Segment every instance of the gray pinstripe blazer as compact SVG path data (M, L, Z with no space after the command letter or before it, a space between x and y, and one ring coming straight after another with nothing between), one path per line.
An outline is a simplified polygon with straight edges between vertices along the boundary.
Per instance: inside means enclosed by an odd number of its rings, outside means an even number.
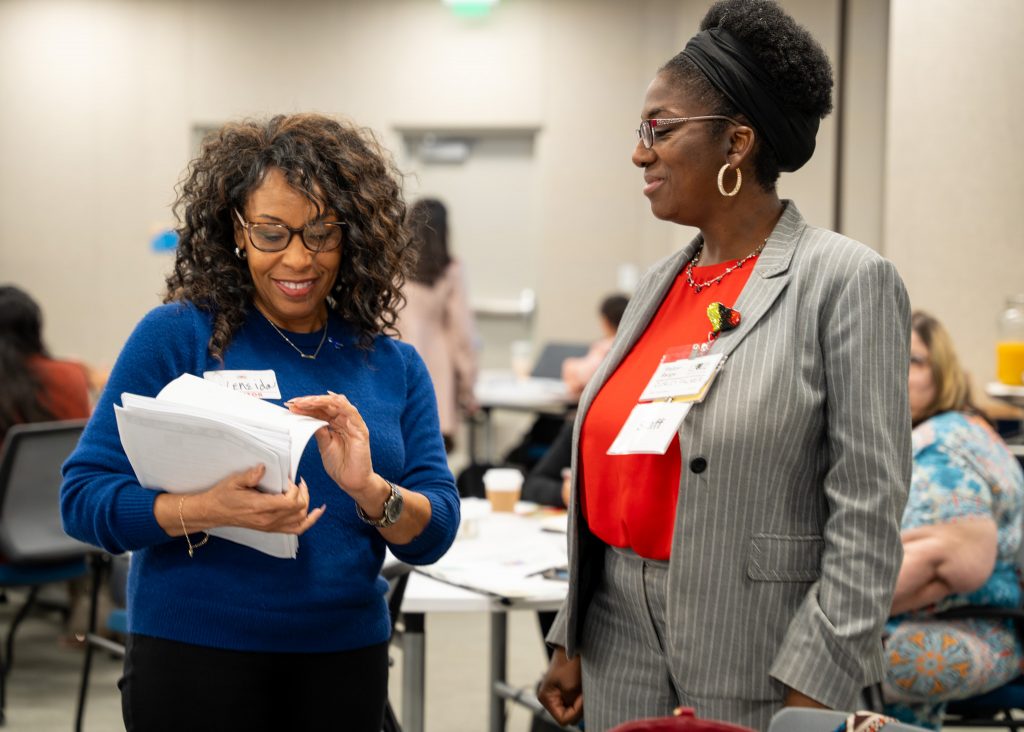
M741 326L717 339L712 350L729 356L708 397L690 411L680 430L681 480L669 573L668 646L674 676L690 700L711 699L719 712L733 700L782 700L786 685L834 708L850 708L860 688L881 678L883 666L880 638L902 556L898 526L907 496L911 466L911 425L907 394L910 303L894 266L866 247L836 233L809 226L789 201L735 306L741 312ZM579 430L596 393L642 334L678 273L698 248L700 237L655 266L643 277L624 317L613 349L582 395L574 438L573 475L577 472ZM570 588L548 640L587 657L580 644L582 621L600 574L604 547L586 528L575 485L569 524Z

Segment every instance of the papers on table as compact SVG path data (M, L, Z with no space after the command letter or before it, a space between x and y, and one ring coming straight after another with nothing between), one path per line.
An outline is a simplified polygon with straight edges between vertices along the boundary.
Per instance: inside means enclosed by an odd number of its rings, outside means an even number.
M208 489L229 474L263 464L267 470L258 487L269 494L285 492L289 480L294 481L303 450L313 433L327 423L312 418L293 414L284 408L228 389L186 373L171 382L154 398L122 393L122 407L115 406L115 414L122 445L141 485L174 493L190 493ZM276 557L292 558L296 556L298 542L295 535L263 532L237 527L220 527L209 530L210 534L242 544Z
M501 598L537 601L562 599L567 591L565 582L545 578L545 571L567 567L565 535L542 530L540 520L513 514L490 513L480 518L479 530L454 542L451 548L436 564L415 568L422 573L444 582ZM463 501L464 516L466 505L471 499Z

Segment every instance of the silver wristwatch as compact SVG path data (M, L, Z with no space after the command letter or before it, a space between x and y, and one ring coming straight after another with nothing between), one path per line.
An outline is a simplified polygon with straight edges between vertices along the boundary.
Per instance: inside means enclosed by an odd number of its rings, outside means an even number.
M377 528L385 528L391 526L396 523L399 519L403 510L404 502L403 496L396 486L385 478L381 478L387 483L391 490L391 494L383 504L383 515L378 519L370 519L357 503L356 510L358 516L364 523Z

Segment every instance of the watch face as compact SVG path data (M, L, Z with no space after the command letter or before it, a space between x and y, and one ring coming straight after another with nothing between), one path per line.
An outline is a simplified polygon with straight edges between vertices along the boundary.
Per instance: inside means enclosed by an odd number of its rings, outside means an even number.
M393 488L392 496L386 502L384 508L385 517L389 524L395 523L399 518L403 509L404 501L402 494L398 490Z

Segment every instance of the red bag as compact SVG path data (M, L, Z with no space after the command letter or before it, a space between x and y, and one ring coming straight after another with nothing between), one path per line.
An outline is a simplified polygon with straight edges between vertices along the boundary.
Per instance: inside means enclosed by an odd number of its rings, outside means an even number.
M608 732L756 732L750 728L725 722L696 718L693 708L679 707L673 712L673 716L643 719L625 723L617 726Z

